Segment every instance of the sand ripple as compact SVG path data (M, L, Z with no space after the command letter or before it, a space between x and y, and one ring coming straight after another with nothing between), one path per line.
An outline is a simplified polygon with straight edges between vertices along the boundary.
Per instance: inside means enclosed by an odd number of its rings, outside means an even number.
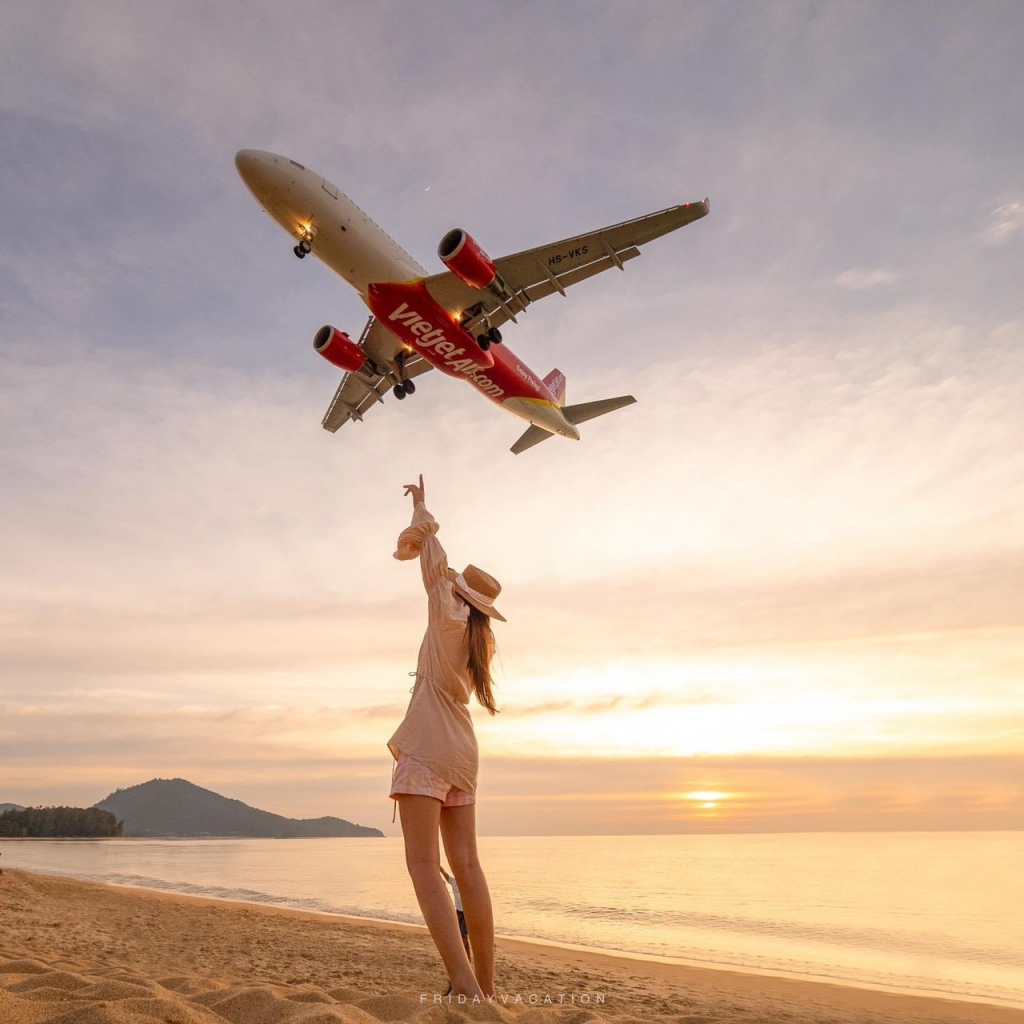
M300 913L108 887L8 870L0 878L0 1024L379 1024L394 1021L422 1024L860 1024L1024 1024L1024 1013L1008 1009L862 992L830 986L634 962L581 953L532 947L505 941L499 944L499 996L493 1004L463 1005L441 996L445 979L435 950L424 932Z

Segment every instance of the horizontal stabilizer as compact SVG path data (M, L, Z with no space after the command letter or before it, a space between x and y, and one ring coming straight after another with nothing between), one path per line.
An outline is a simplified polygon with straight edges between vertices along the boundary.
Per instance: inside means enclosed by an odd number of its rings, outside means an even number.
M564 406L561 411L572 424L576 425L635 403L636 399L629 395L574 405Z
M531 425L510 449L512 453L518 454L553 436L551 432L535 425Z

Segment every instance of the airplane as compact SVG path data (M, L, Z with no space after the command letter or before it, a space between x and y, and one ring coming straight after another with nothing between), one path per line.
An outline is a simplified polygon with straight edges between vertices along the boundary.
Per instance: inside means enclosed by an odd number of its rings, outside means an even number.
M295 239L293 253L301 259L312 253L357 290L371 314L357 342L331 325L322 326L313 339L315 351L345 373L321 424L332 433L350 420L359 420L390 391L400 401L417 390L413 379L433 368L467 382L488 399L531 424L510 449L516 455L555 435L579 440L579 424L636 402L630 395L567 406L565 376L556 368L541 379L504 344L500 327L522 315L530 304L555 292L565 297L567 287L638 257L642 244L708 215L708 199L682 204L642 217L493 260L465 230L456 227L442 237L437 254L447 270L432 276L331 182L291 158L247 148L235 154L238 172L263 209Z

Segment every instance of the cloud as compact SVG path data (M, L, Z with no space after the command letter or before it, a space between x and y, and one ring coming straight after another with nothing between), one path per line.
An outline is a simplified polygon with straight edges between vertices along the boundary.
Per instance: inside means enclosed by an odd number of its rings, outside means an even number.
M324 747L377 743L405 696L423 619L415 571L389 559L395 533L408 515L399 484L423 470L454 562L484 564L503 580L511 622L498 636L505 667L495 750L567 736L583 751L588 724L711 726L722 740L737 706L770 715L811 708L793 742L822 746L851 707L850 743L973 749L983 728L1002 745L1020 725L1008 703L1019 672L1020 605L1024 332L1013 266L962 244L979 233L971 195L1014 196L1021 141L1004 124L1020 108L1013 14L942 11L885 24L839 7L814 20L812 48L799 10L753 10L724 17L667 7L653 20L638 7L549 14L543 35L499 5L480 5L456 22L413 2L382 12L312 3L303 22L264 3L244 25L223 10L114 4L20 5L1 40L5 223L26 244L7 248L1 399L0 642L4 690L23 717L21 780L43 787L74 772L100 779L107 751L121 772L190 774L186 765L260 793L279 792L271 767L290 763L304 780L334 769ZM712 217L645 250L643 259L532 309L507 340L533 366L566 370L571 401L635 392L637 406L586 425L579 445L552 441L515 460L505 452L522 427L452 381L430 375L411 404L388 403L332 438L317 426L338 377L309 354L308 339L325 318L357 332L366 310L321 264L291 258L287 238L252 204L230 161L242 145L286 151L335 180L424 262L451 224L468 222L490 251L513 250L711 192ZM985 237L1005 255L1022 222L1015 199L994 210ZM473 50L490 55L470 94L453 69ZM851 310L840 288L884 297L887 309ZM70 718L91 711L92 746ZM529 118L493 117L512 97Z
M983 236L985 241L991 245L1002 245L1008 243L1024 226L1024 202L1014 201L1002 205L993 210L989 217L990 222Z
M986 721L1017 722L993 703L966 711L956 700L975 692L998 704L1020 667L1011 655L1024 614L1019 590L1022 417L1016 384L1024 369L1019 322L988 334L915 311L852 321L798 322L797 331L747 352L728 335L720 352L669 359L639 405L593 425L579 445L553 441L521 459L500 455L516 424L443 378L426 381L415 406L381 408L377 418L334 438L318 430L310 382L267 369L244 377L193 358L167 364L144 352L127 357L71 337L43 358L30 346L13 346L2 391L5 436L22 439L0 452L7 489L0 499L0 521L10 546L0 574L0 631L7 693L27 702L73 692L135 692L141 707L165 692L173 703L242 710L276 703L341 704L355 714L407 691L424 619L417 573L389 556L409 513L399 485L423 468L453 561L483 564L503 580L511 623L498 629L504 671L498 697L516 726L493 740L501 749L525 740L548 745L575 721L604 729L608 717L684 723L675 742L690 744L701 721L724 743L729 707L763 695L821 710L776 735L819 750L837 737L844 713L858 717L843 741L883 751L905 743L977 749ZM569 383L580 398L616 393L623 372L592 368ZM922 716L930 731L907 731L916 711L939 695L942 704ZM296 718L293 743L321 741ZM732 741L749 750L765 733L734 733ZM870 703L884 693L900 694L896 708ZM586 729L572 739L573 750L585 749ZM997 728L989 738L1004 747L1009 735ZM635 754L642 730L622 745ZM410 422L422 441L409 451Z
M478 810L481 835L493 835L894 830L1019 829L1024 826L1024 764L1019 756L845 757L640 757L628 758L507 756L484 749ZM95 803L113 790L160 777L182 777L230 797L288 816L313 817L331 813L396 834L387 793L392 761L383 744L290 747L273 739L300 717L295 711L267 712L231 716L190 713L162 733L140 716L117 734L106 734L106 751L87 754L74 738L100 723L100 716L81 716L77 733L71 720L49 720L56 728L53 745L68 744L64 763L75 763L75 772L52 780L39 772L47 760L46 748L32 753L20 742L4 761L1 800L24 804ZM329 730L340 723L341 713L328 708L309 709L308 719L321 718ZM712 807L691 793L722 793ZM23 712L15 720L24 728Z
M479 807L481 830L493 834L522 834L523 823L530 820L535 833L583 834L593 832L636 834L737 831L741 832L1019 828L1024 821L1024 792L1020 757L894 758L872 760L834 758L717 758L620 760L610 764L593 758L546 763L498 758L486 764L485 789ZM701 806L708 801L688 799L686 793L716 791L724 795L714 808Z
M883 268L878 268L873 270L853 269L844 271L834 278L834 283L843 288L855 290L864 290L891 284L899 280L898 275L891 271Z

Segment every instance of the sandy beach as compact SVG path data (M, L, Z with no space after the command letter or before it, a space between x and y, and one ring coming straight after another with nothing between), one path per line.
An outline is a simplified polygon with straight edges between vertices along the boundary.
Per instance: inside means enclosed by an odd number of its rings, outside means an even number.
M871 991L824 984L626 959L499 939L497 996L490 1005L461 1005L441 996L447 984L439 959L423 929L95 884L8 869L0 879L0 1024L119 1024L156 1021L162 1024L291 1024L372 1024L379 1021L514 1021L518 1024L576 1024L613 1022L826 1024L853 1022L975 1022L983 1024L1024 1024L1024 1010Z

